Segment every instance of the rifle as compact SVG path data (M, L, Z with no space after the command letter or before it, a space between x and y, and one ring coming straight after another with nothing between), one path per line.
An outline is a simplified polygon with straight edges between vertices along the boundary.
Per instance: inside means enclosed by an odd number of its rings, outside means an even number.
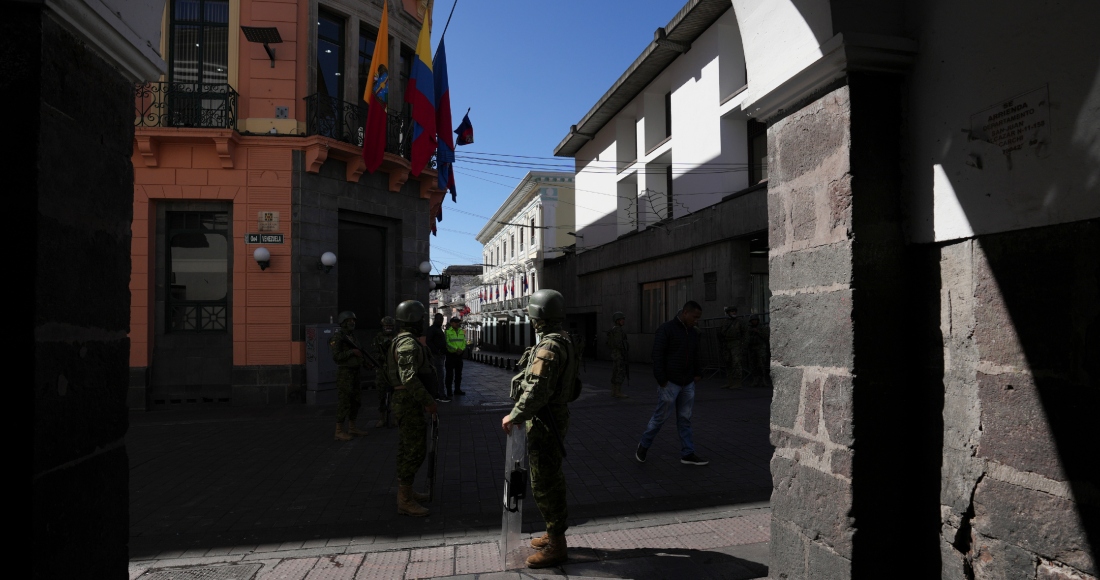
M350 334L343 334L343 339L354 348L360 351L365 358L367 362L377 369L381 369L382 367L374 357L370 355L368 351L361 347Z
M535 418L547 426L557 442L560 451L563 458L566 458L566 450L564 446L563 439L557 425L556 420L550 411L548 405L544 405L535 415Z
M438 415L433 413L430 425L430 433L431 447L428 456L427 481L428 485L428 503L432 502L434 495L434 486L436 471L437 448L439 436L438 419Z

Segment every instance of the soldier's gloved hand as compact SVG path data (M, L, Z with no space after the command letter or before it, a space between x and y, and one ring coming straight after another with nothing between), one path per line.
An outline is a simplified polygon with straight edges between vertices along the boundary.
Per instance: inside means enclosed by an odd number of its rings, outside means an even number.
M352 352L355 356L364 357L363 353L358 349L352 349Z
M427 412L432 415L436 415L437 413L438 407L437 403L433 402L430 406L426 406L425 408L426 412Z

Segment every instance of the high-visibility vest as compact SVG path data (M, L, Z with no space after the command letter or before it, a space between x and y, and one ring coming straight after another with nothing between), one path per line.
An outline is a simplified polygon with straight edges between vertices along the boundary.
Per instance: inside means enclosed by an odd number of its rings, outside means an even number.
M445 334L447 343L448 352L453 353L462 353L466 348L467 344L464 331L463 329L448 328Z

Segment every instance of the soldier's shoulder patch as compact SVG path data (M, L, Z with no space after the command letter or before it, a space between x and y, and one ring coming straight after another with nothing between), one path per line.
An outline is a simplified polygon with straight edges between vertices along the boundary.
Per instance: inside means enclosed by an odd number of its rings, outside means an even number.
M534 360L530 367L530 373L535 376L546 378L549 364L555 359L555 353L546 347L536 350Z

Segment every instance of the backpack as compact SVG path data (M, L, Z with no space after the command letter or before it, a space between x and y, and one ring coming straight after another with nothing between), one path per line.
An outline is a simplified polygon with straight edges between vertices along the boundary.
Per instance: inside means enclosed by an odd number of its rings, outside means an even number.
M580 354L570 335L566 331L545 335L544 338L551 341L567 354L568 361L562 376L563 396L567 404L576 401L580 396L582 389L582 383L579 377L580 363Z

